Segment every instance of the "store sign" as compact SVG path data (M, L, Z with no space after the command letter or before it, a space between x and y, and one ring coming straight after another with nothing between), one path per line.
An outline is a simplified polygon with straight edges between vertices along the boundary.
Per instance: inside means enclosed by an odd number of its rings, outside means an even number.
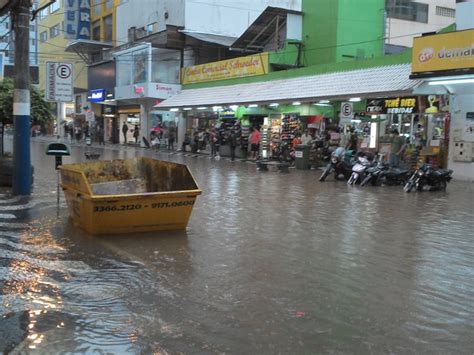
M442 71L459 69L474 68L474 30L469 30L414 38L412 61L412 73L417 73L437 71Z
M104 101L106 97L105 90L103 89L98 89L96 90L91 90L89 91L88 100L89 101L93 103L103 102Z
M417 97L405 97L401 98L399 97L397 98L373 99L368 99L366 105L366 113L371 115L384 114L409 114L417 112Z
M90 39L91 37L90 31L91 23L91 16L90 12L91 8L90 4L90 0L64 0L64 37L68 39Z
M263 75L268 73L269 60L268 53L259 54L216 62L188 67L182 69L182 84L188 84L222 80L236 78Z

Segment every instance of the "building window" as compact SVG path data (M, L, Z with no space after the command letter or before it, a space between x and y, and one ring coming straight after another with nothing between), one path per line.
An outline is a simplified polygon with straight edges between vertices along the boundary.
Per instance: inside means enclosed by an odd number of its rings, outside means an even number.
M156 24L157 23L151 23L153 24L148 24L146 27L146 32L147 34L151 34L155 32Z
M32 46L36 46L36 39L31 39L31 44Z
M46 8L44 10L43 8L40 12L39 11L38 18L40 21L46 18L48 14L48 9Z
M53 38L59 36L60 30L60 25L58 24L55 25L50 28L50 38Z
M60 1L56 1L50 5L50 13L53 13L59 10L60 8Z
M35 32L35 24L30 24L30 32Z
M103 18L104 24L104 41L108 42L112 42L113 38L113 20L112 15L110 15Z
M105 4L106 8L107 9L111 9L113 6L113 0L106 0Z
M104 3L104 1L102 0L93 0L92 3L92 12L94 16L96 16L100 15L102 11L102 7Z
M455 9L446 7L438 6L436 6L436 15L441 16L453 18L455 18Z
M386 9L388 18L393 18L423 23L428 23L428 16L429 6L428 4L420 3L409 0L386 0Z
M96 20L98 21L93 22L92 27L92 39L95 40L100 41L101 37L100 39L101 29L100 20Z
M48 38L47 31L43 31L42 33L41 31L39 38L41 43L42 42L46 42Z

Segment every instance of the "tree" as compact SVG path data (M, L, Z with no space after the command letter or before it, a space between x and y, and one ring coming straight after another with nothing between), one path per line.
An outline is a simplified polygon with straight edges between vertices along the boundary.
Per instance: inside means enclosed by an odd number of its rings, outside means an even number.
M32 124L38 124L43 125L52 120L51 107L49 102L45 101L41 92L34 87L30 87L31 118ZM3 124L13 123L13 94L14 90L13 81L9 78L5 78L0 84L0 119Z

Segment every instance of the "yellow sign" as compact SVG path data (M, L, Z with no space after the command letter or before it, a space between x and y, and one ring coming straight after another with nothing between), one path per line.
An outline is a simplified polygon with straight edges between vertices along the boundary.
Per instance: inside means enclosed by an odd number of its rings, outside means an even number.
M468 30L414 38L412 65L412 73L439 71L461 69L474 68L474 30Z
M188 67L182 69L182 84L189 84L221 80L252 76L263 75L268 73L268 52L259 54L231 59L222 61Z

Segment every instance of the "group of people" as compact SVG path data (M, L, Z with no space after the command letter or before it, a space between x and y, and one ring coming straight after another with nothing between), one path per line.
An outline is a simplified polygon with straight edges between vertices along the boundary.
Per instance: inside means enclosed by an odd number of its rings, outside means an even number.
M207 130L199 130L195 131L192 137L189 133L186 133L181 147L182 151L186 151L189 146L192 152L201 152L209 143L210 149L210 155L212 158L216 157L220 146L227 145L229 146L231 159L235 161L236 153L236 148L240 146L245 159L246 159L249 146L250 144L250 159L256 159L260 148L261 134L258 128L253 126L247 142L247 138L242 136L238 129L234 128L221 132L214 128Z
M64 124L64 137L69 139L71 142L75 141L80 142L89 138L92 141L96 141L100 144L105 145L105 139L104 135L105 133L103 124L97 124L93 127L87 122L82 125L77 123L73 124Z
M122 126L122 132L124 140L124 144L127 144L128 142L128 134L129 128L127 123L125 121ZM132 131L135 142L137 144L139 139L140 133L139 125L135 124L133 129Z

